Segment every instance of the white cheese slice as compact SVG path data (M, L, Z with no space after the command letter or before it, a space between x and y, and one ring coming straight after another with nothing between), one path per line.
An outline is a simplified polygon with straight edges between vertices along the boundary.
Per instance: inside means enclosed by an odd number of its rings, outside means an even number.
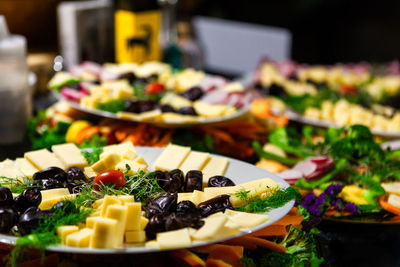
M227 216L215 216L217 217L212 217L204 219L205 223L205 224L192 235L192 238L196 240L211 240L215 238L215 236L217 236L219 231L223 228L227 220Z
M188 171L193 170L202 170L210 158L210 157L209 153L199 152L195 151L191 151L180 167L180 169L185 175Z
M37 172L39 170L33 166L29 161L24 158L17 158L15 161L15 167L24 175L30 178L32 178L33 174Z
M88 165L88 163L85 158L81 153L80 150L75 144L71 143L67 143L67 144L54 145L52 146L52 150L55 154L65 166L66 168L73 167L77 167L81 169L86 166Z
M191 245L191 240L188 229L186 228L185 228L177 230L159 233L157 235L157 242L161 250L170 249L176 249L183 248L187 247Z
M390 194L388 198L388 203L392 205L397 208L400 208L400 196L394 194Z
M264 214L258 214L242 212L235 211L227 209L226 208L225 213L232 222L245 228L251 228L259 225L267 221L268 220L268 216Z
M203 184L207 184L210 177L218 175L224 175L229 164L229 163L228 159L219 157L211 157L204 167L202 171L203 173Z
M25 153L24 157L38 169L41 170L51 167L58 167L62 169L66 168L65 167L63 163L49 151L46 149L40 149L42 150L38 150Z
M178 169L189 154L191 149L189 148L191 147L186 147L177 145L169 144L159 156L156 160L154 164L154 168L157 170L170 171L174 169Z

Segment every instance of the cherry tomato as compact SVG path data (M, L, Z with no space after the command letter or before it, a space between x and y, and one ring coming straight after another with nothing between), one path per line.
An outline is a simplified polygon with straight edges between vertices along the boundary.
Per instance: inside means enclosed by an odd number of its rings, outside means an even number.
M161 92L165 90L165 86L164 85L160 83L154 82L155 83L151 83L146 86L145 91L147 93L155 94Z
M357 88L351 86L343 85L341 87L341 92L345 94L352 94L357 93Z
M126 182L125 176L124 175L121 171L113 170L107 170L97 175L93 181L95 190L98 190L100 184L106 185L109 184L113 184L116 186L113 188L120 188L125 186Z

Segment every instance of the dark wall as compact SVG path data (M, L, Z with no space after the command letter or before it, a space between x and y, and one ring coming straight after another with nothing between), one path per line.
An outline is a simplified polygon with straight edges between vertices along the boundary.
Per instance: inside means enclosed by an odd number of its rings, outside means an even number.
M260 24L288 28L293 34L292 56L295 60L308 63L322 63L326 64L338 62L352 62L361 61L382 62L400 58L400 1L396 0L377 1L367 0L294 0L264 1L247 1L233 0L229 1L215 0L182 0L180 4L180 15L187 18L193 15L203 15Z

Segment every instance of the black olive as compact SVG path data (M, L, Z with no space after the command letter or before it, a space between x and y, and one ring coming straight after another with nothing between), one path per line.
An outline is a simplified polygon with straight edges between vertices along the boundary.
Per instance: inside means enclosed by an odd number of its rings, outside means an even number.
M76 181L87 181L87 179L85 175L79 168L75 167L70 167L67 171L67 182L70 183Z
M156 198L146 207L146 211L145 216L148 218L150 218L157 214L164 212L171 212L175 211L177 204L177 195L175 194L165 194Z
M272 83L269 87L268 89L267 87L268 92L267 94L274 96L276 96L281 97L286 95L286 91L285 90L281 85L274 83Z
M0 187L0 206L3 207L8 207L13 205L14 199L13 201L13 196L10 189L6 187Z
M214 177L210 177L208 183L208 187L222 187L231 186L235 186L235 183L231 180L228 178L224 176L212 176Z
M184 173L179 169L174 169L169 172L169 175L175 179L179 179L181 182L182 186L183 186L185 178L184 177Z
M62 182L66 181L67 177L67 175L63 169L56 167L51 167L44 170L39 171L34 174L33 177L34 180L42 180L49 179L51 178L59 181Z
M25 235L30 234L31 231L38 226L40 219L50 216L52 212L45 211L41 211L41 210L35 207L30 207L32 208L29 208L23 213L21 215L18 222L18 231L19 231L21 235Z
M230 196L225 194L223 194L203 202L198 205L198 209L199 209L202 216L206 217L210 215L221 211L224 212L226 208L227 209L233 209L233 208L229 200Z
M18 215L13 209L5 208L0 208L0 232L5 233L5 232L9 232L14 225L18 222Z
M161 188L167 192L172 193L179 192L182 187L182 181L183 173L179 170L174 170L170 172L154 171L154 176L156 179Z
M196 116L198 115L194 108L190 106L186 106L188 107L183 107L178 109L177 112L177 113L185 115L189 115Z
M140 100L134 101L130 100L126 100L125 103L125 111L135 113L140 113L148 111L153 110L156 108L157 104L155 101L147 100Z
M196 86L188 90L181 94L181 96L192 101L195 101L201 98L204 94L203 90L199 87Z
M161 105L160 107L161 111L165 113L168 112L175 112L175 110L171 105L165 104L166 105Z
M170 213L165 219L165 229L166 231L170 231L179 229L187 227L198 229L204 225L204 222L199 214L179 213Z
M30 207L38 207L41 202L42 198L40 190L37 188L29 188L25 190L20 195L15 198L15 206L18 211L23 212Z
M135 74L131 72L126 72L128 73L124 73L120 75L119 75L117 79L119 80L123 79L127 79L130 84L133 84L135 82L136 78L137 78Z
M199 211L194 203L190 201L186 200L182 201L177 204L176 211L178 213L199 213Z
M52 178L47 180L42 180L42 188L46 189L45 190L49 189L62 188L64 187L64 183Z
M76 211L77 208L72 202L63 200L64 201L60 201L53 205L53 207L51 209L52 212L54 212L59 209L62 209L68 214L73 212Z
M151 217L148 223L145 228L146 235L149 239L153 239L155 238L157 233L166 231L165 230L165 221L167 217L170 213L164 212L155 215Z
M190 170L186 175L185 184L184 188L186 193L187 192L194 192L192 191L197 190L201 191L202 190L203 176L202 172L197 170Z

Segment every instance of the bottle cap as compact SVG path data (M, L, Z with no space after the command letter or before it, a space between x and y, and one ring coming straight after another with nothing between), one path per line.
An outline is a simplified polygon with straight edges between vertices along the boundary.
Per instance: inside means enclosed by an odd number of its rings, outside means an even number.
M25 37L18 35L10 35L4 15L0 15L0 61L5 60L26 60L26 41Z

